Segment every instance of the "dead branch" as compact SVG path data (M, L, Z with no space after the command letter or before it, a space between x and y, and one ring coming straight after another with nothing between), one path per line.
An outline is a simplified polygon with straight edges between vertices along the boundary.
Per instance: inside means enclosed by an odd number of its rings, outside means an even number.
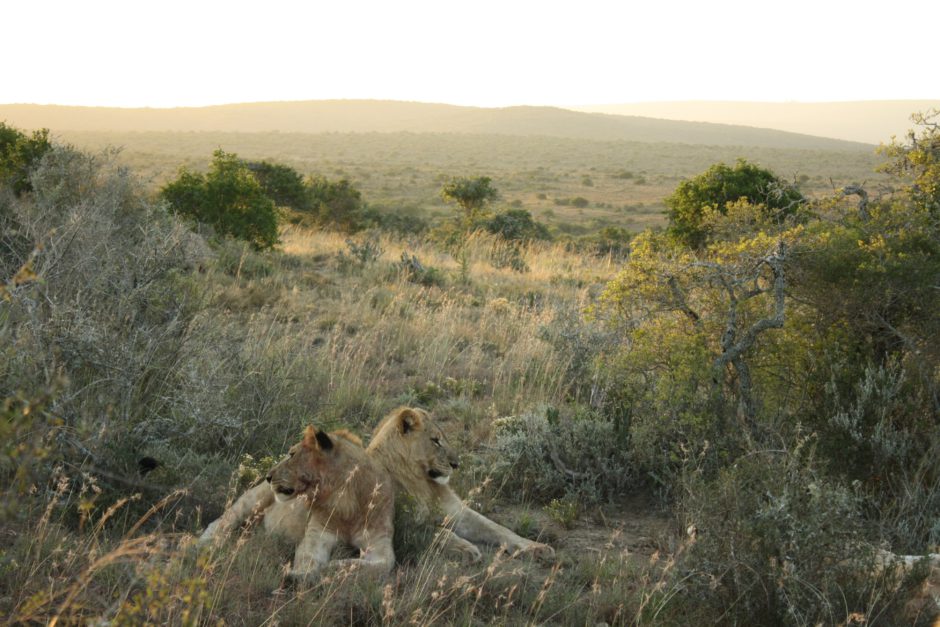
M671 276L666 279L674 300L673 305L676 310L686 315L698 329L701 326L700 315L690 308L685 294L681 289L675 276Z
M869 219L868 206L869 201L867 191L859 185L849 185L842 188L842 193L844 196L855 195L859 196L858 207L859 215L861 219L866 221Z
M755 288L748 291L739 297L733 286L722 276L722 280L729 295L728 321L720 342L722 352L712 365L717 374L731 362L737 375L743 409L747 419L752 420L756 413L756 406L753 400L752 385L748 366L742 357L745 352L750 349L760 334L770 329L783 327L785 319L785 291L786 285L784 267L787 252L784 242L780 241L773 253L763 259L757 266L757 273L765 264L771 271L774 280L769 288L761 289L755 277ZM774 299L774 307L773 314L754 323L743 334L739 333L738 322L738 313L739 303L766 292L772 292Z

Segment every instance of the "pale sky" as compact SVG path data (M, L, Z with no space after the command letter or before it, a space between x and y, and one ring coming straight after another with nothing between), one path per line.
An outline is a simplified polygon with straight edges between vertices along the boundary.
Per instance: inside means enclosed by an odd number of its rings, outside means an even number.
M242 0L7 0L2 7L0 103L24 103L167 107L277 100L356 98L408 100L482 106L559 105L677 100L822 101L940 98L934 30L940 21L940 0L847 1L811 0L647 0L641 1L553 0L336 0L332 1Z

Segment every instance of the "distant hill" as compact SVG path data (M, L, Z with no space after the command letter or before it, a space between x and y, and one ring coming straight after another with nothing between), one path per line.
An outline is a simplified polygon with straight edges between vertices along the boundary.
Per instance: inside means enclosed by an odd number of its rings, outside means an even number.
M940 99L934 100L872 101L811 103L783 102L778 103L698 101L592 105L570 107L574 110L633 116L650 116L656 118L753 126L876 144L889 142L892 136L902 137L912 126L910 114L940 107Z
M657 119L645 117L582 112L558 108L521 106L496 109L410 102L359 100L249 103L192 108L153 109L145 108L133 109L20 104L0 105L0 119L22 128L47 127L54 131L169 131L288 132L316 133L331 132L423 132L561 137L576 139L663 142L721 146L746 146L847 151L871 151L870 145L767 129L721 124Z

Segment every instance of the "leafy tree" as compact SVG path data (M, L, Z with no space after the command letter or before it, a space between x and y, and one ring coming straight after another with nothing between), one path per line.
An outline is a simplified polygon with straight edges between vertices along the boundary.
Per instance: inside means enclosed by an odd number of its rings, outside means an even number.
M675 475L677 463L705 439L719 456L767 445L774 437L798 438L798 425L820 435L819 451L832 472L857 481L873 503L891 509L925 542L935 535L917 508L940 512L940 500L888 478L920 467L925 485L940 480L940 465L931 449L938 437L940 338L940 227L928 194L936 127L927 127L922 135L892 149L895 160L884 169L897 175L899 185L892 194L870 201L862 189L850 188L863 199L853 208L843 194L800 209L806 219L781 222L763 206L739 199L701 212L702 244L692 249L673 234L644 233L632 241L630 256L621 273L609 284L593 312L623 333L623 345L604 359L612 385L608 399L630 416L632 439L644 452L641 460L659 477ZM873 459L881 470L873 477Z
M551 236L545 225L534 220L530 212L522 209L511 209L504 212L500 212L485 220L482 224L486 230L507 240L514 241L543 240L549 240Z
M922 128L921 135L911 130L906 143L893 143L881 151L892 159L879 169L894 176L897 186L891 195L869 202L868 194L858 186L846 187L842 193L861 197L855 210L840 206L841 199L833 199L830 219L809 223L802 242L804 262L795 268L800 272L800 298L814 305L825 324L841 324L851 331L851 343L859 355L880 367L886 367L902 358L911 368L916 362L929 369L925 358L940 359L940 344L935 339L940 331L940 320L936 315L940 301L940 126L933 121L934 115L915 115L914 119Z
M248 169L253 173L267 196L273 200L278 207L288 207L296 211L302 211L308 209L309 199L302 175L294 169L288 166L262 161L258 162L246 162Z
M48 137L49 129L41 129L29 135L0 121L0 183L4 182L9 184L17 195L33 190L29 179L30 169L53 147Z
M744 200L759 212L779 223L806 201L796 188L783 181L768 170L739 159L733 168L723 163L715 164L703 173L681 183L665 201L670 210L668 233L678 241L693 248L701 248L708 241L708 230L703 227L703 220L709 212L726 213L728 204Z
M275 203L265 193L262 187L245 164L234 154L218 150L213 153L213 160L206 175L181 169L178 179L162 188L161 195L168 203L172 211L192 218L201 223L211 225L218 233L246 240L258 249L272 248L278 241L278 219Z
M346 179L331 181L321 176L309 177L306 183L307 197L307 203L317 223L322 226L333 228L346 232L355 232L365 227L366 214L360 191Z
M923 114L912 115L913 122L922 128L922 135L918 137L916 131L910 130L905 144L894 141L889 145L881 147L880 152L892 159L880 169L894 175L900 180L907 183L906 192L914 203L925 208L935 217L940 216L940 109Z
M441 196L446 201L453 201L462 209L466 220L471 221L482 214L489 203L499 197L499 192L492 184L491 178L485 177L468 178L464 177L456 177L444 185L441 190Z

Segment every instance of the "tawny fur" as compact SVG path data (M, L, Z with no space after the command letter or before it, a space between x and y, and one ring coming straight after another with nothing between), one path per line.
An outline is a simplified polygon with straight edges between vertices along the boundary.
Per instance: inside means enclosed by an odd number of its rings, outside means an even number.
M394 507L392 481L383 468L368 457L356 436L344 430L326 434L308 426L301 442L291 448L288 457L273 468L265 481L248 490L217 520L210 524L200 538L203 543L227 533L253 516L263 516L265 531L286 536L297 545L290 575L296 578L309 578L326 565L335 546L341 541L360 549L360 559L343 562L367 565L387 573L395 565L391 540Z
M447 484L452 470L457 467L458 457L449 447L443 433L429 414L421 409L402 407L388 414L374 430L372 438L366 450L369 456L381 464L394 480L396 489L408 493L425 513L442 512L444 519L444 544L446 549L476 561L483 557L474 542L500 546L512 554L527 553L542 559L554 560L554 551L550 546L523 538L466 506Z

